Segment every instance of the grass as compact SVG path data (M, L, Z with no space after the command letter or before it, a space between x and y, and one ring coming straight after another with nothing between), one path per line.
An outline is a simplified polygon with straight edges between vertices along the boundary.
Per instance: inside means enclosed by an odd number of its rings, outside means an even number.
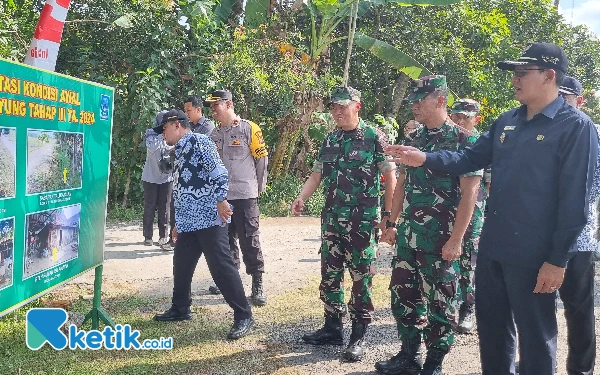
M173 337L174 349L169 351L149 351L69 350L57 351L46 345L37 351L28 350L25 343L25 315L28 308L41 306L37 301L0 319L0 374L7 375L59 375L125 374L130 375L153 374L257 374L296 375L304 373L294 368L287 368L285 355L294 351L288 345L277 340L278 333L284 329L293 329L292 335L303 333L295 326L314 321L315 328L322 321L322 305L318 298L318 279L312 279L305 287L288 291L272 298L266 307L253 310L258 325L252 334L234 342L224 340L231 324L230 320L214 309L193 306L194 317L192 321L177 323L160 323L152 320L153 314L169 303L167 299L147 298L124 291L109 293L103 297L103 306L116 323L127 323L141 332L141 338ZM377 307L389 304L388 277L377 275L374 281L374 301ZM84 314L91 310L91 301L77 299L71 310ZM71 289L66 297L72 300L78 295L87 293ZM61 290L53 297L61 299L65 298L65 292ZM63 289L75 288L68 286Z
M0 175L0 198L5 196L10 197L15 197L15 161L14 157L10 151L3 145L5 144L0 143L0 168L3 172Z

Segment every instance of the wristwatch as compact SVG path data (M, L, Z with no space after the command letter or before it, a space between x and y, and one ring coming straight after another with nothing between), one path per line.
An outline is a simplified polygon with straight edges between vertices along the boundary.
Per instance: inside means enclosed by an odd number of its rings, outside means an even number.
M382 213L382 217L390 217L391 215L391 211L383 211Z
M386 228L396 228L396 223L389 220L387 220L386 223Z

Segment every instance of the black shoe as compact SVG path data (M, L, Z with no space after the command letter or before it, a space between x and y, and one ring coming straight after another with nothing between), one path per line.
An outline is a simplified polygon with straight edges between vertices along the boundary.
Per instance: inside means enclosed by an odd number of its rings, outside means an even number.
M208 289L211 294L216 295L220 295L221 293L220 289L215 285L210 285Z
M361 361L363 357L365 352L366 342L364 338L368 325L368 323L360 321L352 320L352 332L350 338L349 344L344 353L343 354L344 359L353 362L357 361Z
M469 333L473 330L474 322L474 306L463 303L461 306L459 313L459 319L456 331L460 333Z
M227 337L228 339L232 340L236 340L244 336L249 333L255 322L253 317L246 319L236 320L233 325Z
M146 246L153 246L153 242L152 239L145 239L143 243Z
M390 359L386 361L380 361L375 364L375 367L380 374L387 375L419 375L423 367L423 363L420 357L420 343L413 343L403 342L401 351Z
M161 314L157 314L154 316L154 320L159 321L177 321L192 320L192 314L188 309L186 313L182 313L177 309L174 306L169 309Z
M306 343L314 345L343 345L343 332L342 319L338 318L326 317L324 326L316 331L311 333L305 334L303 337L303 339Z
M421 375L443 375L442 368L442 363L445 356L447 352L440 350L436 348L430 348L427 353L427 356L422 370Z
M263 274L259 272L252 275L252 292L251 297L252 301L255 306L263 306L267 304L267 300L266 296L264 292L263 283Z

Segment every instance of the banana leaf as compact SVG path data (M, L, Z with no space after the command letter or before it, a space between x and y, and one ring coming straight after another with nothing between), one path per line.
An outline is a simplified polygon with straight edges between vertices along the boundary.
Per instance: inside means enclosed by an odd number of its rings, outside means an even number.
M355 33L354 42L360 47L369 51L382 60L386 62L395 68L401 71L413 79L417 79L421 77L434 74L409 55L385 42L368 36L358 32ZM454 101L458 96L453 92L451 90L448 100L448 105L452 105Z

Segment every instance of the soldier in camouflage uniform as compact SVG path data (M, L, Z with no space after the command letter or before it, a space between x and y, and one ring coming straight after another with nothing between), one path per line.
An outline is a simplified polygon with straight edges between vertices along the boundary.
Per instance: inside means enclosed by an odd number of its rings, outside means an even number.
M442 375L442 360L453 344L456 319L458 280L460 271L458 259L462 251L462 241L472 215L481 174L459 177L423 168L404 167L401 172L394 195L391 216L381 240L392 244L396 243L396 254L392 262L392 275L390 284L392 312L396 319L399 337L402 342L402 351L387 361L376 362L375 368L382 374L407 374ZM475 142L475 137L455 125L448 117L446 108L448 93L445 76L429 76L411 83L410 93L407 99L411 103L415 120L425 125L407 135L405 144L428 151L461 149ZM427 355L425 363L421 362L419 350L422 340L427 346Z
M478 190L476 202L472 218L463 241L463 252L460 257L460 277L459 281L460 289L460 295L462 303L459 310L459 315L457 331L461 333L467 333L473 330L473 323L475 303L475 290L474 277L479 240L483 224L485 207L487 196L486 177L490 174L486 174L482 179ZM480 133L474 128L481 119L480 112L480 105L477 101L470 99L462 99L455 102L452 107L450 117L456 124L464 129L478 139Z
M345 265L349 269L353 284L348 308L352 321L352 332L349 345L344 353L344 358L350 361L362 360L365 348L364 336L368 325L371 321L374 308L372 302L372 279L375 272L376 252L375 229L380 217L379 191L381 174L386 178L386 199L388 212L395 185L395 165L389 162L383 153L386 142L384 134L365 124L359 117L360 104L360 92L350 87L338 87L332 91L328 104L338 128L326 136L319 151L310 176L297 199L292 204L292 215L299 215L304 207L304 201L309 198L323 180L326 201L322 213L321 274L320 295L325 307L325 324L321 329L303 336L305 342L316 345L332 344L343 345L342 317L346 314L343 283Z

